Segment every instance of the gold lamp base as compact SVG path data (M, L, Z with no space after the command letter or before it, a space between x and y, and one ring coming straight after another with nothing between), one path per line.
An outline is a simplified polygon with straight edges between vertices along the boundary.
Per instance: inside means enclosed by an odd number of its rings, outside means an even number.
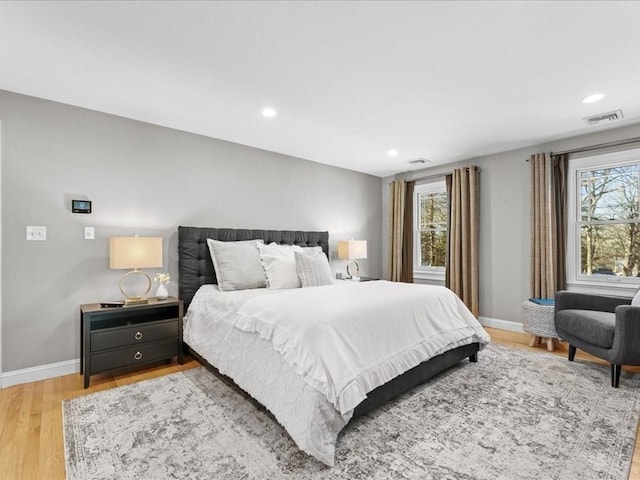
M135 269L124 274L121 278L119 283L119 287L121 291L124 296L124 302L125 306L147 304L149 300L145 297L149 292L151 288L152 283L151 278L145 272ZM126 292L125 283L126 279L134 274L138 274L143 276L143 278L146 278L147 282L146 292L142 295L130 295Z
M135 305L148 304L148 300L147 298L137 297L125 297L124 302L125 306Z

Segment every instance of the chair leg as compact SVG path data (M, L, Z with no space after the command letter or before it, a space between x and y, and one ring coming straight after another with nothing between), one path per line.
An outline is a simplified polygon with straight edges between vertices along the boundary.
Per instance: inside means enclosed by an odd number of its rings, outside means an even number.
M575 356L576 352L576 347L571 345L569 345L568 358L569 361L574 361Z
M553 338L550 337L546 339L547 350L550 352L553 352L554 350L555 345L554 344Z
M611 364L611 379L612 387L614 388L618 388L619 386L620 377L621 373L621 367L623 366L619 365Z

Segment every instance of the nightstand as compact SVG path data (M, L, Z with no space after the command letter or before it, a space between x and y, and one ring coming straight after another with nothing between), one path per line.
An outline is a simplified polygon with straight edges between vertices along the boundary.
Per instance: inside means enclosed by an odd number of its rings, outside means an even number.
M101 307L99 303L81 305L81 372L84 376L84 389L89 386L91 375L105 371L138 365L144 365L177 357L180 364L184 361L182 338L183 302L173 297L162 300L151 298L148 304L106 308Z

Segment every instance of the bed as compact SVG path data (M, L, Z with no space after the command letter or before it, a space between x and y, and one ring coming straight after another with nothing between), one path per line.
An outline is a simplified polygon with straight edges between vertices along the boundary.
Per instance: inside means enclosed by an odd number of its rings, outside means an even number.
M443 287L433 287L387 282L347 282L319 287L279 290L260 288L229 292L220 290L207 243L208 239L220 242L245 242L259 239L266 244L289 245L321 251L329 258L329 232L229 229L179 226L179 296L185 302L184 340L190 352L200 361L232 379L237 385L269 410L302 450L329 466L334 464L335 444L339 433L351 419L362 415L467 358L476 363L478 353L489 340L489 336L457 297ZM416 343L416 348L391 355L385 352L383 361L375 357L387 348L393 352L392 344L402 342L404 337L416 339L423 326L411 321L406 331L399 329L400 318L395 318L402 309L416 310L409 302L427 292L434 297L424 311L434 325L452 322L451 332L443 328L437 337ZM330 305L359 305L344 314L323 306ZM305 343L297 340L313 331L314 341ZM370 319L374 327L359 328L358 323ZM337 320L328 327L322 322L335 314ZM404 297L408 298L400 305L392 305L393 299Z

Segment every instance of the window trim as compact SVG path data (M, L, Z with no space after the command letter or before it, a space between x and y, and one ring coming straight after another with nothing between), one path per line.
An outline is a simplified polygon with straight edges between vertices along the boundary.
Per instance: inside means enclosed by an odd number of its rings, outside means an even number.
M588 292L600 292L621 295L629 294L633 295L640 285L640 277L622 277L601 275L596 278L592 276L581 274L580 261L580 229L578 222L580 215L580 206L578 202L580 187L580 172L600 167L608 167L616 165L627 165L640 163L640 148L633 149L569 159L567 183L567 251L566 262L567 284L572 290Z
M446 193L446 182L444 176L425 183L415 185L413 199L413 255L413 277L419 279L426 280L445 281L445 267L425 267L420 264L421 250L420 235L420 231L418 223L419 217L419 198L420 194L429 193ZM447 224L447 232L449 227Z

